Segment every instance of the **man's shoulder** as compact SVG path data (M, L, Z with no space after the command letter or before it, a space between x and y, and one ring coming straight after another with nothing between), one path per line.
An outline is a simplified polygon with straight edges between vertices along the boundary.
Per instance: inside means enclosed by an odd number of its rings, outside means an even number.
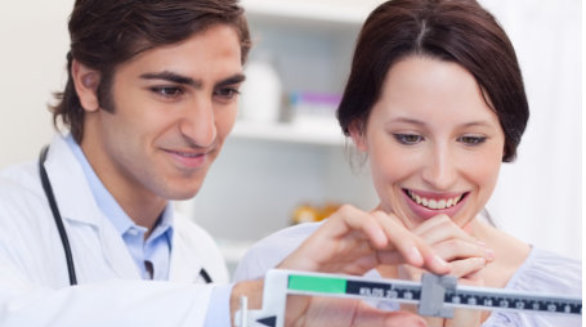
M29 228L32 226L38 226L40 217L39 213L45 204L45 200L40 183L40 178L36 177L38 173L36 167L33 162L9 167L0 171L0 228L5 235L11 235L19 231L19 233L25 231L33 232L36 228Z
M29 162L7 167L0 171L0 203L3 203L7 201L11 202L19 199L23 200L31 196L37 197L42 189L40 183L37 166L32 162Z

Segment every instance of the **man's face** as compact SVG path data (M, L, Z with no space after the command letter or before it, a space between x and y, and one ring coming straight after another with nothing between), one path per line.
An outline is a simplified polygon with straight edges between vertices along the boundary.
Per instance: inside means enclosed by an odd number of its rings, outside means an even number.
M146 201L190 198L197 193L211 164L218 154L235 121L237 110L238 89L243 80L239 37L230 26L216 25L177 44L155 48L144 52L127 62L117 67L111 85L112 113L102 109L86 113L82 147L97 174L109 190L120 201L120 197Z

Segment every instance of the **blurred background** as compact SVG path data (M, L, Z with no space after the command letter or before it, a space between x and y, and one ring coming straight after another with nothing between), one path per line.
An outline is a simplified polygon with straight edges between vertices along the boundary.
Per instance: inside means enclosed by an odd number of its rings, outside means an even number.
M216 237L232 267L252 242L276 230L296 222L320 219L341 203L350 203L369 210L378 203L365 166L352 168L348 145L334 119L334 112L347 76L356 35L369 12L383 1L369 0L243 0L255 45L246 68L248 79L243 92L238 122L198 196L194 200L177 203L177 207L209 231ZM483 4L499 19L515 45L524 76L531 109L531 119L520 147L517 161L503 166L498 186L487 208L499 227L534 245L576 258L581 258L581 170L582 166L581 101L582 82L581 67L581 4L579 0L481 0ZM35 160L42 145L49 142L54 131L46 104L52 103L52 93L61 89L66 80L65 59L68 43L66 22L74 0L32 1L24 2L0 1L0 38L2 45L0 56L0 96L3 100L0 123L0 168L25 160Z

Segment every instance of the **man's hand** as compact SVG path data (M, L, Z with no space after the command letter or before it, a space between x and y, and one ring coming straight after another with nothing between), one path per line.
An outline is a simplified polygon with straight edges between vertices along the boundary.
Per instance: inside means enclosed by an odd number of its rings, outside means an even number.
M414 327L427 326L425 320L418 316L409 312L399 311L393 312L380 310L373 307L360 300L318 297L294 296L289 296L287 300L287 309L285 322L286 327L321 327L325 326L346 327Z
M414 314L407 312L389 312L376 309L359 300L291 295L287 298L285 322L285 327L321 327L325 326L348 327L412 327L427 326L425 320ZM233 288L230 305L232 326L234 326L234 316L240 305L240 296L247 295L249 309L260 309L262 305L263 280L239 282Z

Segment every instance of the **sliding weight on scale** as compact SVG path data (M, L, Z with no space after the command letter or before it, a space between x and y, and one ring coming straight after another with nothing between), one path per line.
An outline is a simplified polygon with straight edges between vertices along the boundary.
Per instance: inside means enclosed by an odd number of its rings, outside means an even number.
M523 311L538 314L556 314L581 315L582 309L582 299L557 295L539 294L483 287L465 286L457 285L457 279L452 276L441 276L430 274L423 274L421 282L385 279L372 279L352 276L282 270L270 270L266 275L263 293L263 309L248 311L246 298L241 299L241 310L237 313L235 321L239 327L284 327L285 304L287 295L321 296L398 302L418 304L419 315L452 318L454 307L487 310Z

